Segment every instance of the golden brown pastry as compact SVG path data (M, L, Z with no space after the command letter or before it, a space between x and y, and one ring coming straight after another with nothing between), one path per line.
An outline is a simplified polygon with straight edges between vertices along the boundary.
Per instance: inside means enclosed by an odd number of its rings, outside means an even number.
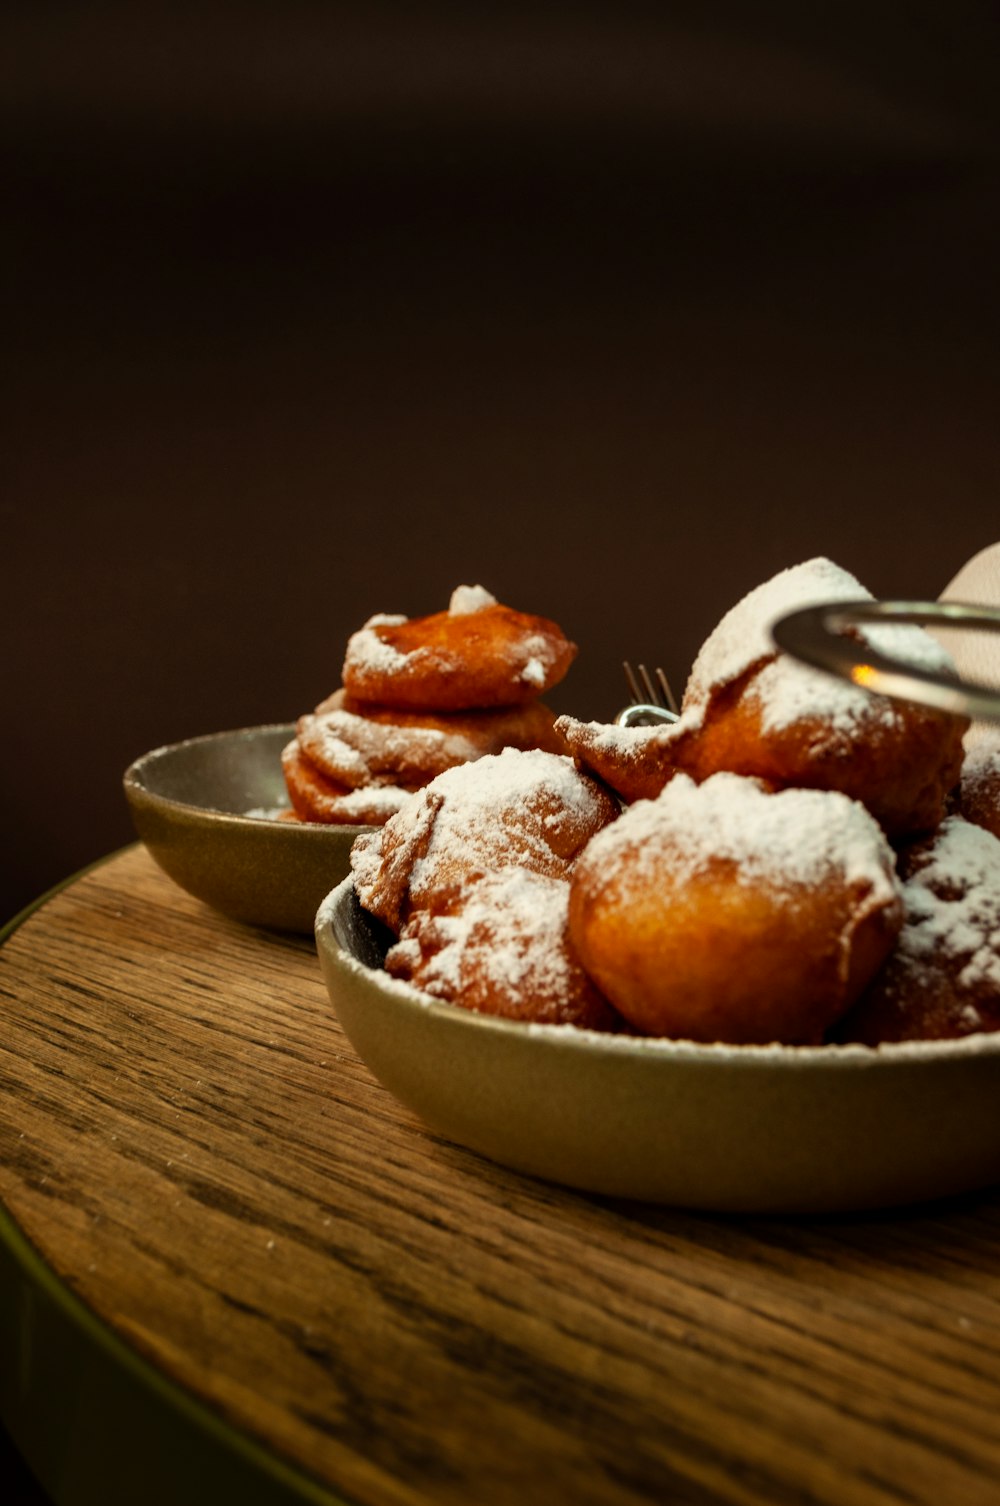
M953 1038L1000 1028L1000 840L989 831L956 816L947 818L933 836L910 847L899 859L906 919L895 948L866 992L833 1033L837 1041L877 1045L888 1042Z
M397 933L415 909L445 914L459 889L472 878L516 866L547 877L566 878L578 854L594 834L618 815L618 803L594 780L577 770L571 758L546 752L509 750L446 771L417 793L379 830L361 835L352 847L351 864L361 904Z
M680 773L654 801L640 801L589 842L570 879L569 933L585 971L634 1029L651 1035L728 1043L817 1043L850 1006L886 958L903 919L893 853L882 831L861 805L838 793L793 789L771 794L755 780L721 772L699 784Z
M595 722L583 722L564 714L556 720L556 730L580 767L603 781L628 804L640 799L654 799L679 769L676 759L675 741L670 725L629 727Z
M721 770L758 778L775 788L798 787L839 791L864 803L891 837L933 830L944 814L946 799L960 776L966 719L876 695L778 653L769 635L772 622L787 612L810 603L871 599L857 579L822 557L785 570L750 593L726 614L700 650L684 693L681 720L661 729L603 729L562 718L555 724L582 765L596 773L628 800L653 794L680 770L700 781ZM881 625L865 629L865 639L888 653L939 671L953 668L946 652L925 631L911 626Z
M402 807L412 792L396 786L376 785L353 788L327 778L302 753L294 739L282 751L282 768L292 808L299 820L316 823L368 826L380 825Z
M480 1012L509 1019L606 1031L618 1029L621 1020L585 974L567 936L568 881L516 866L481 875L458 887L440 909L414 911L386 958L386 970L434 997Z
M387 707L433 711L455 711L522 705L537 699L563 678L577 651L555 622L503 606L480 587L462 587L453 594L448 611L414 619L381 614L373 617L349 639L343 670L343 685L353 698Z
M363 705L340 691L298 721L296 732L299 751L325 777L350 788L375 785L397 785L410 791L421 787L448 768L499 752L505 747L565 752L563 740L554 730L555 714L542 702L491 711L455 713L410 712Z
M979 740L966 752L956 796L957 811L967 820L1000 837L1000 744Z
M344 668L345 684L297 721L295 737L285 749L282 760L289 797L296 815L304 821L378 826L403 805L408 796L451 767L494 754L506 747L565 752L564 742L554 727L555 715L538 697L564 674L576 650L554 623L502 608L479 586L456 588L447 612L416 620L379 616L350 638Z

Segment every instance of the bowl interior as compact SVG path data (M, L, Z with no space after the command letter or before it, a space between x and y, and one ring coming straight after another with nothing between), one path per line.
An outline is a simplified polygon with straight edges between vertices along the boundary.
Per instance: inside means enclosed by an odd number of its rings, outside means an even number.
M293 724L274 725L206 735L155 750L136 761L125 778L152 796L193 807L237 815L288 808L289 802L281 767L281 751L295 733Z
M357 836L368 827L311 823L276 819L289 805L281 765L281 751L294 733L292 725L273 725L208 735L154 750L136 761L124 774L124 788L136 831L155 861L178 885L231 918L252 924L311 935L322 898L350 871L350 851Z
M340 889L336 899L324 905L324 926L329 925L330 935L344 956L352 958L377 976L384 975L384 965L386 954L395 939L392 931L362 906L352 882L346 882Z

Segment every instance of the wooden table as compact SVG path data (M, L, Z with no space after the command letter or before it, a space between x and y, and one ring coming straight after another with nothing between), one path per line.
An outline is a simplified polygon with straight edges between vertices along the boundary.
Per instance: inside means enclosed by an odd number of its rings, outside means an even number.
M133 847L76 879L13 928L0 952L0 1325L0 1410L59 1504L341 1501L393 1506L510 1503L831 1503L994 1503L1000 1500L1000 1199L995 1192L902 1213L818 1220L706 1216L582 1196L512 1174L429 1135L360 1065L330 1012L311 942L231 924L180 891Z

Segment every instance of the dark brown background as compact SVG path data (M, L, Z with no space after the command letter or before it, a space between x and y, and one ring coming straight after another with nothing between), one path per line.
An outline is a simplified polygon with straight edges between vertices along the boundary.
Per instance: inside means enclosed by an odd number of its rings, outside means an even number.
M336 686L346 635L374 610L421 613L443 607L454 584L481 582L511 604L557 617L581 648L556 704L590 717L612 716L622 697L622 656L660 662L680 684L699 641L733 599L775 569L822 551L855 571L877 595L936 595L964 559L998 537L998 15L990 5L876 4L859 5L353 7L252 5L25 7L0 23L7 377L2 455L5 862L0 917L132 835L119 784L125 764L147 748L195 733L293 717Z

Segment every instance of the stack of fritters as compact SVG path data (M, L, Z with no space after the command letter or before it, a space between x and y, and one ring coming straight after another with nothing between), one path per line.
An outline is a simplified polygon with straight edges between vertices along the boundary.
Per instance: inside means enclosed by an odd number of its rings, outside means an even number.
M340 688L297 723L296 736L283 751L283 770L294 812L303 821L381 826L411 795L447 769L499 752L503 748L564 750L552 713L540 697L563 678L577 650L554 622L500 605L482 587L458 587L447 611L416 619L381 614L373 617L349 639Z

